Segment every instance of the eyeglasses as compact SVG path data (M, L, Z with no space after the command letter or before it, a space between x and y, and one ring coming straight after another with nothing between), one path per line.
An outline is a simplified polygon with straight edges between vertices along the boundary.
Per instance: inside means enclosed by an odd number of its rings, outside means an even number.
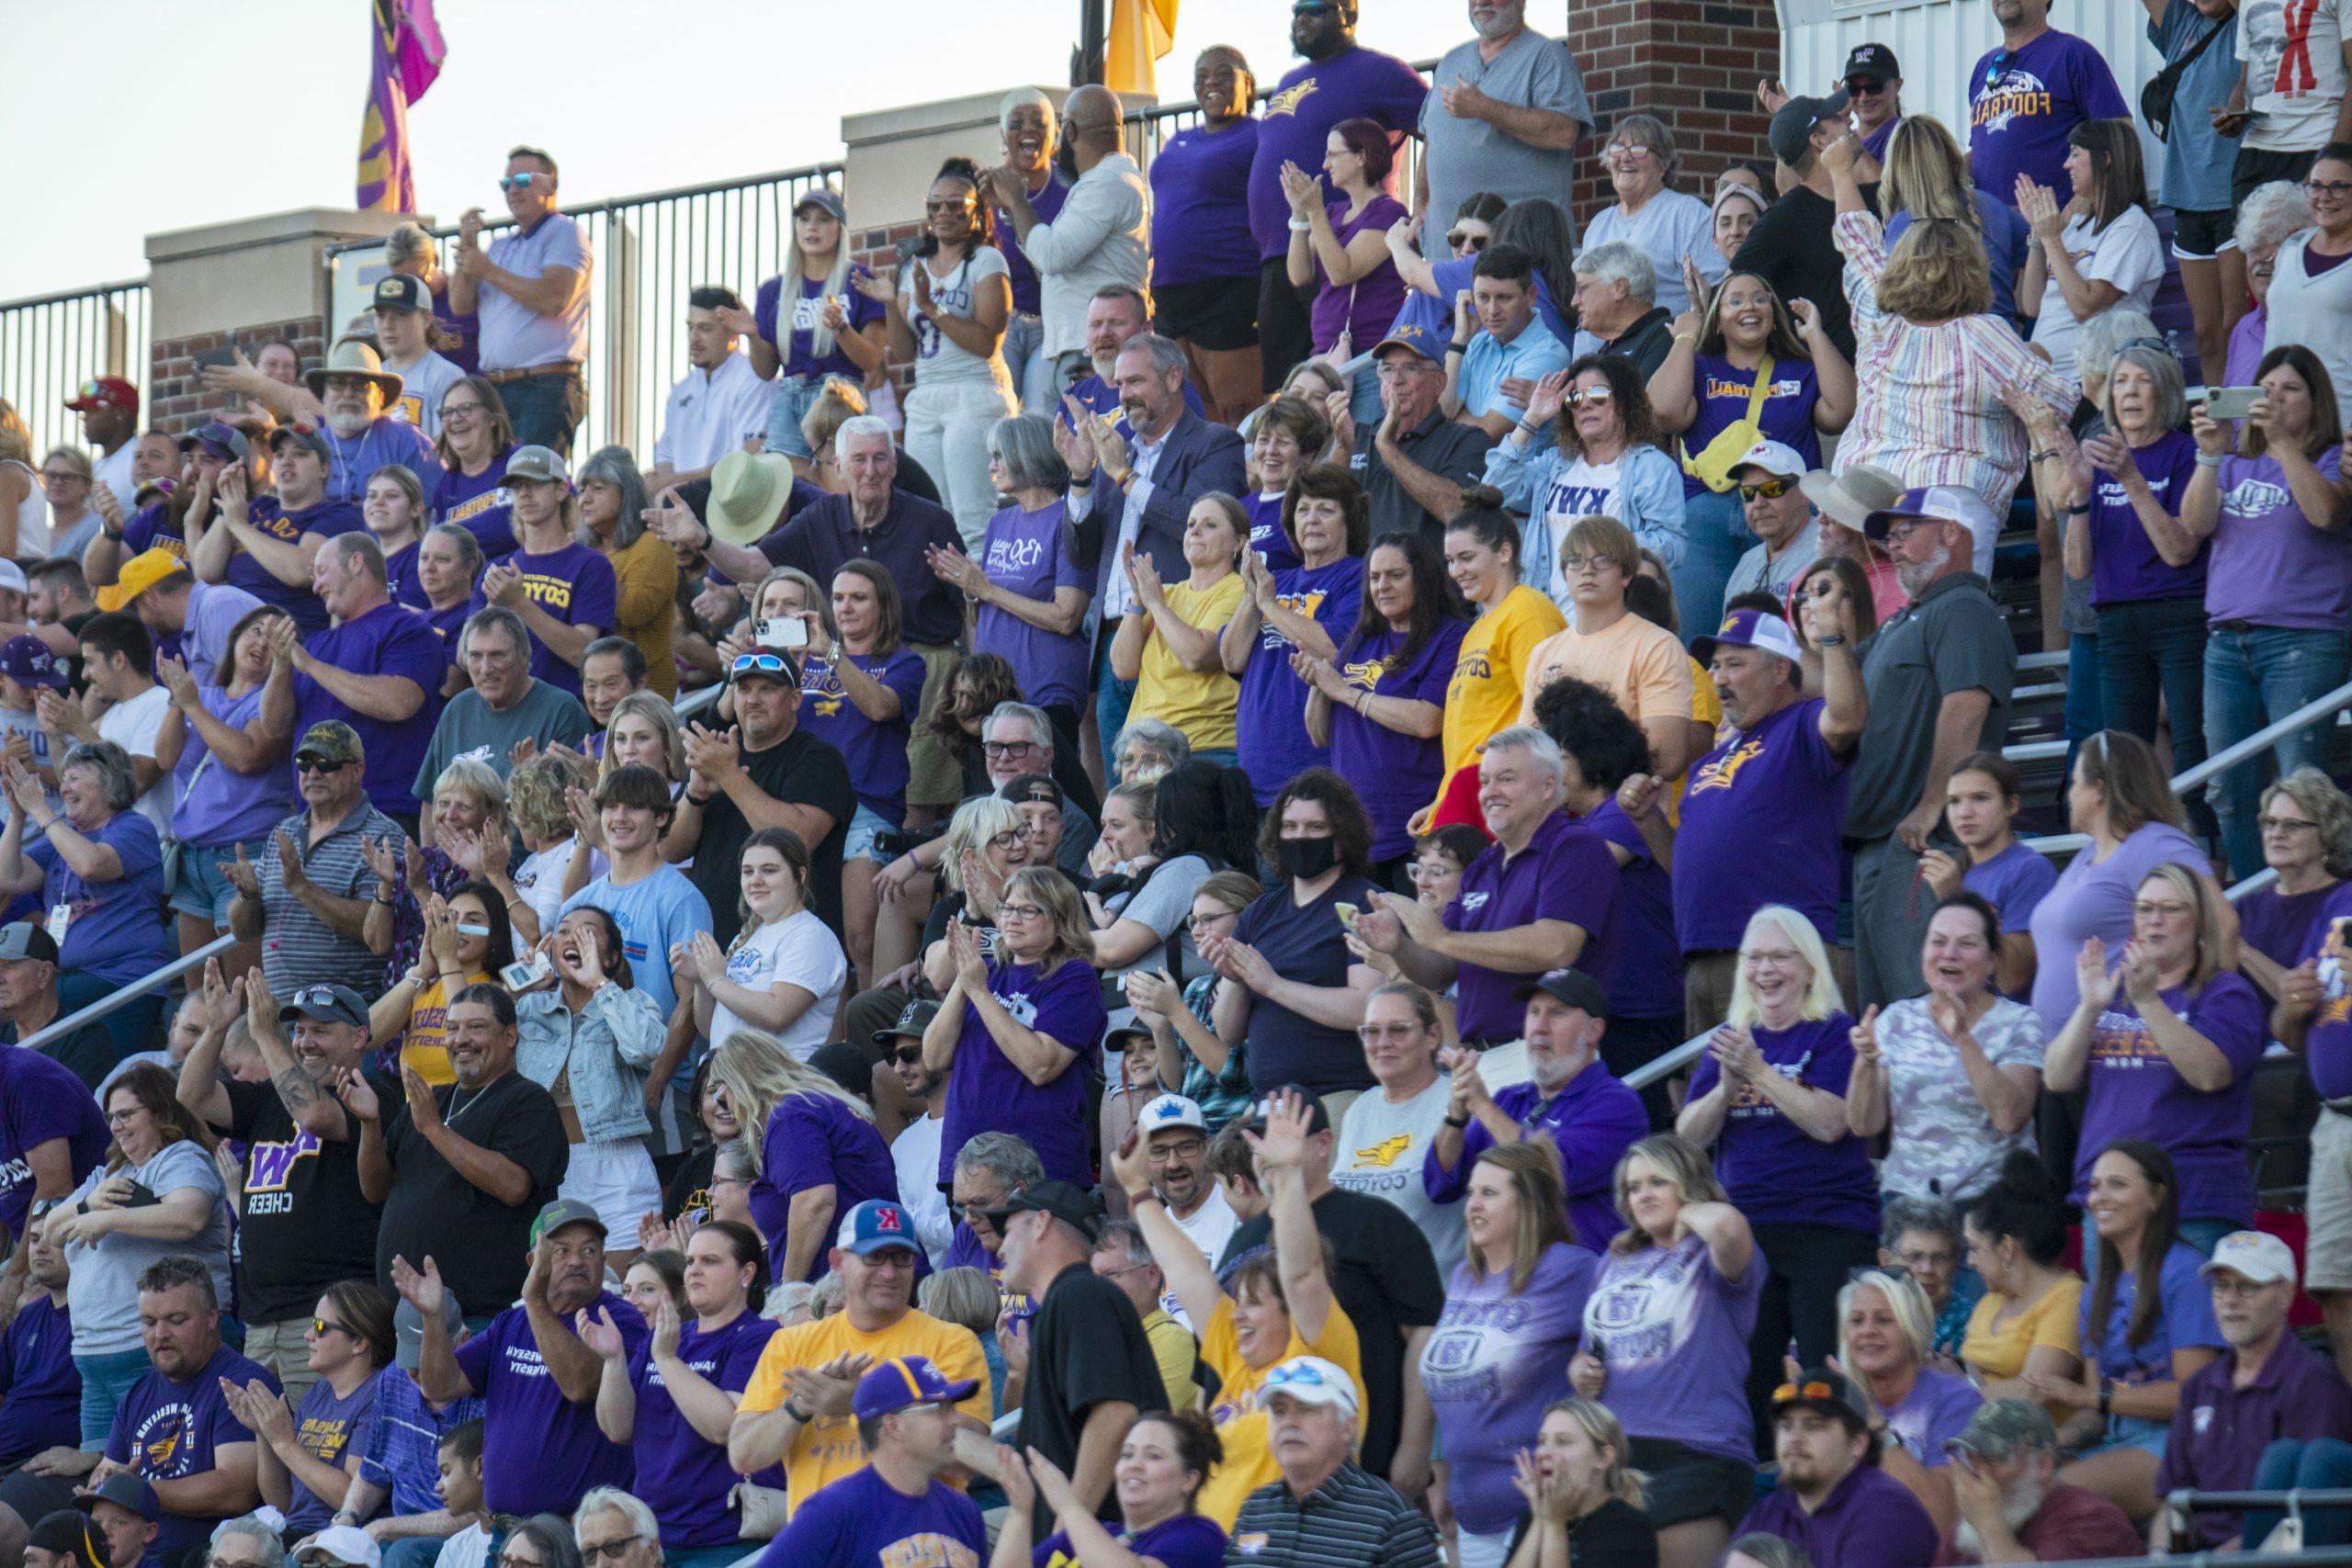
M1897 1259L1905 1269L1913 1269L1952 1266L1957 1260L1956 1253L1949 1251L1904 1250L1896 1254Z
M1774 500L1781 498L1793 487L1795 481L1775 477L1753 485L1742 483L1736 488L1743 502L1762 499Z
M1654 155L1653 150L1645 144L1634 143L1622 143L1611 146L1607 152L1611 161L1622 162L1634 162L1648 159Z
M77 481L87 485L92 480L75 470L51 470L44 469L40 476L43 483L52 485Z
M1147 1150L1148 1162L1154 1165L1163 1165L1175 1161L1191 1160L1205 1154L1207 1144L1204 1139L1193 1138L1165 1145L1154 1145Z
M999 758L1023 753L1037 749L1038 743L1033 740L1014 741L994 741L983 740L982 745L983 754L989 757Z
M1475 252L1484 252L1490 241L1490 236L1472 234L1454 230L1445 236L1448 244L1458 251L1464 250Z
M296 764L300 772L331 775L353 765L347 761L329 761L313 754L304 754L296 758Z
M1002 1195L989 1198L951 1199L953 1207L961 1212L968 1218L980 1218L984 1220L988 1212L1001 1207L1006 1200Z
M1605 386L1573 389L1566 394L1563 400L1566 405L1572 408L1589 404L1605 404L1611 401L1613 394L1611 389Z
M1044 907L1029 904L1010 904L1001 903L998 907L998 915L1000 922L1006 919L1027 920L1044 918L1048 912Z
M1023 827L992 835L989 840L991 846L1000 850L1009 850L1018 843L1026 843L1033 840L1034 835L1030 828Z
M2283 1281L2256 1281L2233 1274L2224 1269L2211 1275L2211 1289L2215 1295L2237 1299L2245 1299L2256 1296Z
M1899 546L1917 533L1940 528L1943 520L1924 518L1906 518L1893 522L1888 528L1887 544Z
M314 1336L322 1337L331 1333L342 1333L350 1337L357 1338L345 1325L327 1320L322 1317L314 1317L311 1322L311 1331Z
M455 419L468 419L485 411L486 405L479 401L470 401L463 403L444 403L439 414L445 423Z
M1194 914L1187 917L1185 923L1188 929L1196 932L1215 924L1219 921L1235 918L1237 911L1222 911L1215 914L1205 915Z
M2314 199L2322 198L2337 199L2352 193L2352 182L2325 182L2314 180L2305 180L2302 186L2307 196Z
M1387 1040L1408 1042L1420 1031L1417 1023L1396 1023L1387 1025L1361 1025L1355 1032L1361 1042L1369 1044Z
M2134 919L2171 919L2192 914L2195 907L2186 902L2169 901L2163 902L2135 901L2132 908Z
M2264 815L2256 818L2257 829L2262 832L2299 832L2304 830L2316 830L2319 825L2311 820Z
M1407 873L1408 880L1418 886L1425 882L1431 882L1456 872L1456 868L1442 864L1426 864L1419 860L1408 864Z
M104 1121L110 1126L125 1124L133 1120L146 1108L142 1106L134 1106L130 1109L106 1111Z
M594 1563L604 1560L618 1563L636 1544L645 1539L641 1533L634 1533L610 1541L582 1546L582 1556L584 1563Z
M1800 960L1800 954L1793 950L1758 950L1742 952L1740 956L1744 964L1753 966L1786 966L1794 964Z
M1563 558L1561 564L1565 575L1572 576L1581 575L1589 572L1597 574L1616 564L1606 557L1580 555Z
M529 172L503 175L497 183L501 191L526 190L536 182L542 179L551 179L551 176Z

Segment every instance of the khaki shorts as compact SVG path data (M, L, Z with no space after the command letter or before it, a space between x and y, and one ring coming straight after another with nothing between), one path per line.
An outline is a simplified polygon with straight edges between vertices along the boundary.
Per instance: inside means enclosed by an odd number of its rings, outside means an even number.
M2352 1291L2352 1117L2323 1107L2312 1132L2304 1212L2307 1230L2303 1286L2309 1291Z
M963 798L961 764L932 731L931 719L950 699L950 671L960 656L954 646L908 644L925 662L925 676L918 718L909 743L910 780L907 796L910 806L952 807Z

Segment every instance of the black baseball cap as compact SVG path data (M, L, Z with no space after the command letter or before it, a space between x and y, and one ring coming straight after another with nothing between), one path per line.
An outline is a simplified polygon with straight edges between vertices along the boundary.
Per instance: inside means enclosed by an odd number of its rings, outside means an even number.
M1862 1393L1846 1376L1825 1366L1803 1369L1793 1382L1785 1382L1777 1386L1770 1401L1775 1420L1790 1409L1810 1409L1839 1419L1857 1431L1867 1430L1871 1422Z
M107 1568L107 1560L102 1545L94 1538L87 1511L77 1506L54 1511L41 1517L29 1531L26 1543L65 1559L73 1568Z
M1311 1136L1331 1130L1332 1123L1321 1097L1295 1081L1277 1086L1259 1100L1245 1124L1250 1131L1262 1132L1265 1126L1267 1109L1271 1102L1284 1096L1295 1095L1305 1101L1308 1111L1307 1134Z
M369 1023L368 1008L355 989L338 984L317 984L300 988L278 1009L279 1022L290 1022L299 1017L366 1028Z
M30 920L18 920L0 927L0 961L35 961L57 964L59 955L59 948L43 925Z
M1576 968L1558 968L1547 972L1536 979L1515 987L1512 993L1513 1000L1523 1002L1540 993L1597 1018L1608 1018L1609 1003L1605 991L1595 979Z
M1893 51L1882 43L1865 41L1856 46L1848 55L1840 81L1859 76L1882 83L1901 79L1902 71Z
M1044 1213L1076 1226L1091 1242L1097 1237L1102 1218L1092 1195L1059 1179L1044 1179L1014 1192L1001 1206L982 1211L983 1214L1001 1234L1012 1214L1029 1212Z

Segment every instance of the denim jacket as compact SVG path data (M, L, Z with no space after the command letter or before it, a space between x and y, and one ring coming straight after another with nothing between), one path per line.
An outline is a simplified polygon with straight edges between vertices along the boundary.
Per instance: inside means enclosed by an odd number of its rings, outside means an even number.
M533 990L516 998L519 1032L516 1070L550 1090L569 1066L571 1094L586 1140L598 1142L648 1135L652 1129L642 1100L645 1072L666 1042L668 1023L649 994L608 982L595 992L578 1014L571 1013L555 989Z
M1550 581L1565 529L1555 530L1549 505L1554 482L1574 464L1575 457L1554 446L1521 446L1509 437L1488 453L1484 482L1502 492L1504 506L1525 516L1521 557L1522 579L1542 590ZM1617 514L1642 547L1655 550L1669 569L1681 563L1685 551L1684 497L1679 464L1657 447L1638 444L1627 447L1621 460Z

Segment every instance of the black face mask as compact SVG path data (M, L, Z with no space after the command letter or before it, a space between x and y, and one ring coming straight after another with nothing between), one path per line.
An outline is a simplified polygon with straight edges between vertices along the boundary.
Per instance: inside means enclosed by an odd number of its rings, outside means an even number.
M1055 154L1055 165L1065 180L1074 183L1080 176L1074 147L1069 140L1065 138L1058 146Z
M1290 878L1309 881L1329 871L1337 862L1336 840L1327 838L1285 839L1278 841L1276 857L1279 867Z

